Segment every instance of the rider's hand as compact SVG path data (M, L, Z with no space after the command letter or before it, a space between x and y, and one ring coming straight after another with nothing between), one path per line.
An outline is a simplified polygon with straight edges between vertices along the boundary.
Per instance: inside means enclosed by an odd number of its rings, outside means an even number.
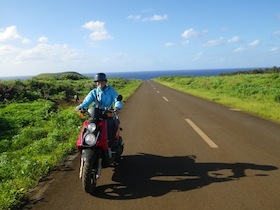
M80 111L80 109L76 107L75 110L76 112Z
M114 112L118 113L119 109L118 108L114 108Z

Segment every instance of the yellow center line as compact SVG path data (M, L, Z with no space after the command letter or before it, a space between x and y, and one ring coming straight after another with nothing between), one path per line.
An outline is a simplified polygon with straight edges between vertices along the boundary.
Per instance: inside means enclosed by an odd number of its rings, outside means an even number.
M204 132L195 124L189 119L185 119L188 124L195 130L208 145L212 148L218 148L218 147Z

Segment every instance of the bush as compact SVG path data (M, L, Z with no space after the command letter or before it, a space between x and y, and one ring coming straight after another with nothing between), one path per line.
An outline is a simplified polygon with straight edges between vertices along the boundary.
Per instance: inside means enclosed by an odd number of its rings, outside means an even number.
M280 103L280 95L276 95L274 99L275 101L276 102Z

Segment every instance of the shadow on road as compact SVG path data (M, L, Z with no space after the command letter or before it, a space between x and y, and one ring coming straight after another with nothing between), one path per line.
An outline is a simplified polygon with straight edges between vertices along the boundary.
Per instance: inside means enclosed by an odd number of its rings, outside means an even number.
M263 172L279 169L277 167L266 165L259 165L247 163L195 163L195 156L184 156L166 157L148 154L138 154L140 155L124 156L119 166L115 168L112 180L119 183L109 185L97 186L96 190L93 196L108 199L114 199L119 200L143 198L149 196L160 196L172 191L187 191L200 188L211 184L230 181L239 179L243 177L262 176L269 176ZM245 170L248 170L249 175L245 175Z

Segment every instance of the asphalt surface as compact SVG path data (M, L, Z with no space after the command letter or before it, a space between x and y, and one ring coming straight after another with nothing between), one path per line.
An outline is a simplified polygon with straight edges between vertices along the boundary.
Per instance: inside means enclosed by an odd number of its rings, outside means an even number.
M79 156L75 155L58 170L53 172L30 196L32 205L25 207L36 210L73 209L89 210L110 209L128 210L159 209L200 209L228 209L252 209L256 210L275 209L280 209L280 124L271 122L234 109L188 95L168 88L151 81L143 81L142 85L131 97L125 105L120 114L121 125L123 129L122 134L125 144L125 149L120 165L115 168L103 168L101 177L98 181L96 191L92 196L82 191L81 181L78 177L79 171Z

